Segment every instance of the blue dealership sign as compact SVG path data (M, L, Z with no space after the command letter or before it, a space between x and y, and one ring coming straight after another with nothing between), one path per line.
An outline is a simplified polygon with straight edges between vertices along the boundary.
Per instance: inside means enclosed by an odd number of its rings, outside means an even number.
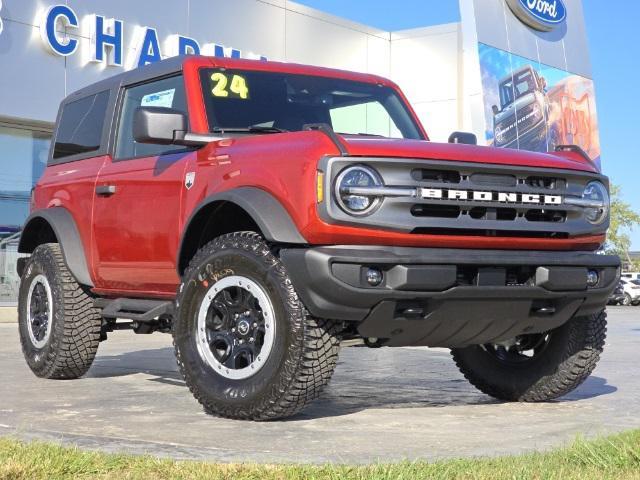
M266 57L247 52L243 56L240 50L213 43L201 45L196 39L177 34L169 36L164 43L159 40L157 29L150 27L134 26L131 40L125 41L125 30L123 21L96 14L86 14L82 19L67 4L51 5L38 19L42 41L47 50L54 55L69 56L79 52L79 38L85 37L89 45L84 53L88 53L83 63L97 63L129 69L139 67L159 61L165 56L197 54L220 57L245 58L266 60ZM2 22L0 18L0 34L2 31ZM0 0L0 10L2 7L2 0ZM125 43L130 46L125 49Z
M567 14L567 10L563 0L505 0L512 11L522 22L535 29L542 31L550 31L558 27L566 21Z

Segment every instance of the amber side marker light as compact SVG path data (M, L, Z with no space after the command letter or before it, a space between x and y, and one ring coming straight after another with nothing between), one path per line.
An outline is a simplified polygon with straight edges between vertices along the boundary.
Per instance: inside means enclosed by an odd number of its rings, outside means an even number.
M324 199L324 173L318 170L317 175L317 201L318 203L322 203Z

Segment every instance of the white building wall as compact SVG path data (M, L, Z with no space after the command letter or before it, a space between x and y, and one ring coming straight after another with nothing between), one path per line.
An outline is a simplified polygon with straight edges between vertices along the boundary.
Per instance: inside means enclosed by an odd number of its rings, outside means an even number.
M108 0L4 0L0 14L5 26L0 41L0 117L31 122L54 122L59 102L69 93L101 79L122 72L122 67L89 62L91 45L88 26L94 14L123 21L124 68L131 68L136 55L141 27L156 28L164 57L169 53L165 40L179 34L197 39L201 47L211 42L241 50L243 57L261 55L273 60L303 63L390 76L390 34L285 0ZM40 18L48 6L67 4L86 25L59 33L79 40L79 51L67 57L54 56L46 50L40 34Z
M446 142L451 133L462 128L464 122L459 106L462 77L460 58L461 44L461 28L459 23L441 25L391 33L391 77L403 90L416 111L432 140Z

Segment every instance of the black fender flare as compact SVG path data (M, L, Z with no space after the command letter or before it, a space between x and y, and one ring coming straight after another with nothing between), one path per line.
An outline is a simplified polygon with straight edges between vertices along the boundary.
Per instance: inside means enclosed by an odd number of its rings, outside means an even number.
M50 225L60 245L64 257L68 267L78 283L90 287L94 286L89 272L84 249L76 223L70 212L65 207L53 207L39 210L31 214L25 222L18 249L18 253L32 253L37 246L31 235L31 231L39 221L44 221Z
M298 230L295 224L286 210L276 198L266 191L256 187L241 187L210 195L200 202L190 216L183 231L177 258L182 258L185 241L193 221L203 209L215 202L227 202L232 203L246 211L260 229L266 240L274 243L303 245L308 243Z

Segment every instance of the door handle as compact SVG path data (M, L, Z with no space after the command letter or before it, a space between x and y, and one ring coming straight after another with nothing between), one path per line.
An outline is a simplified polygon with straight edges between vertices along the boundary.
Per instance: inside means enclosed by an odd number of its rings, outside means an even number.
M102 185L96 187L95 191L97 196L103 196L108 197L115 194L116 192L116 186L114 185Z

